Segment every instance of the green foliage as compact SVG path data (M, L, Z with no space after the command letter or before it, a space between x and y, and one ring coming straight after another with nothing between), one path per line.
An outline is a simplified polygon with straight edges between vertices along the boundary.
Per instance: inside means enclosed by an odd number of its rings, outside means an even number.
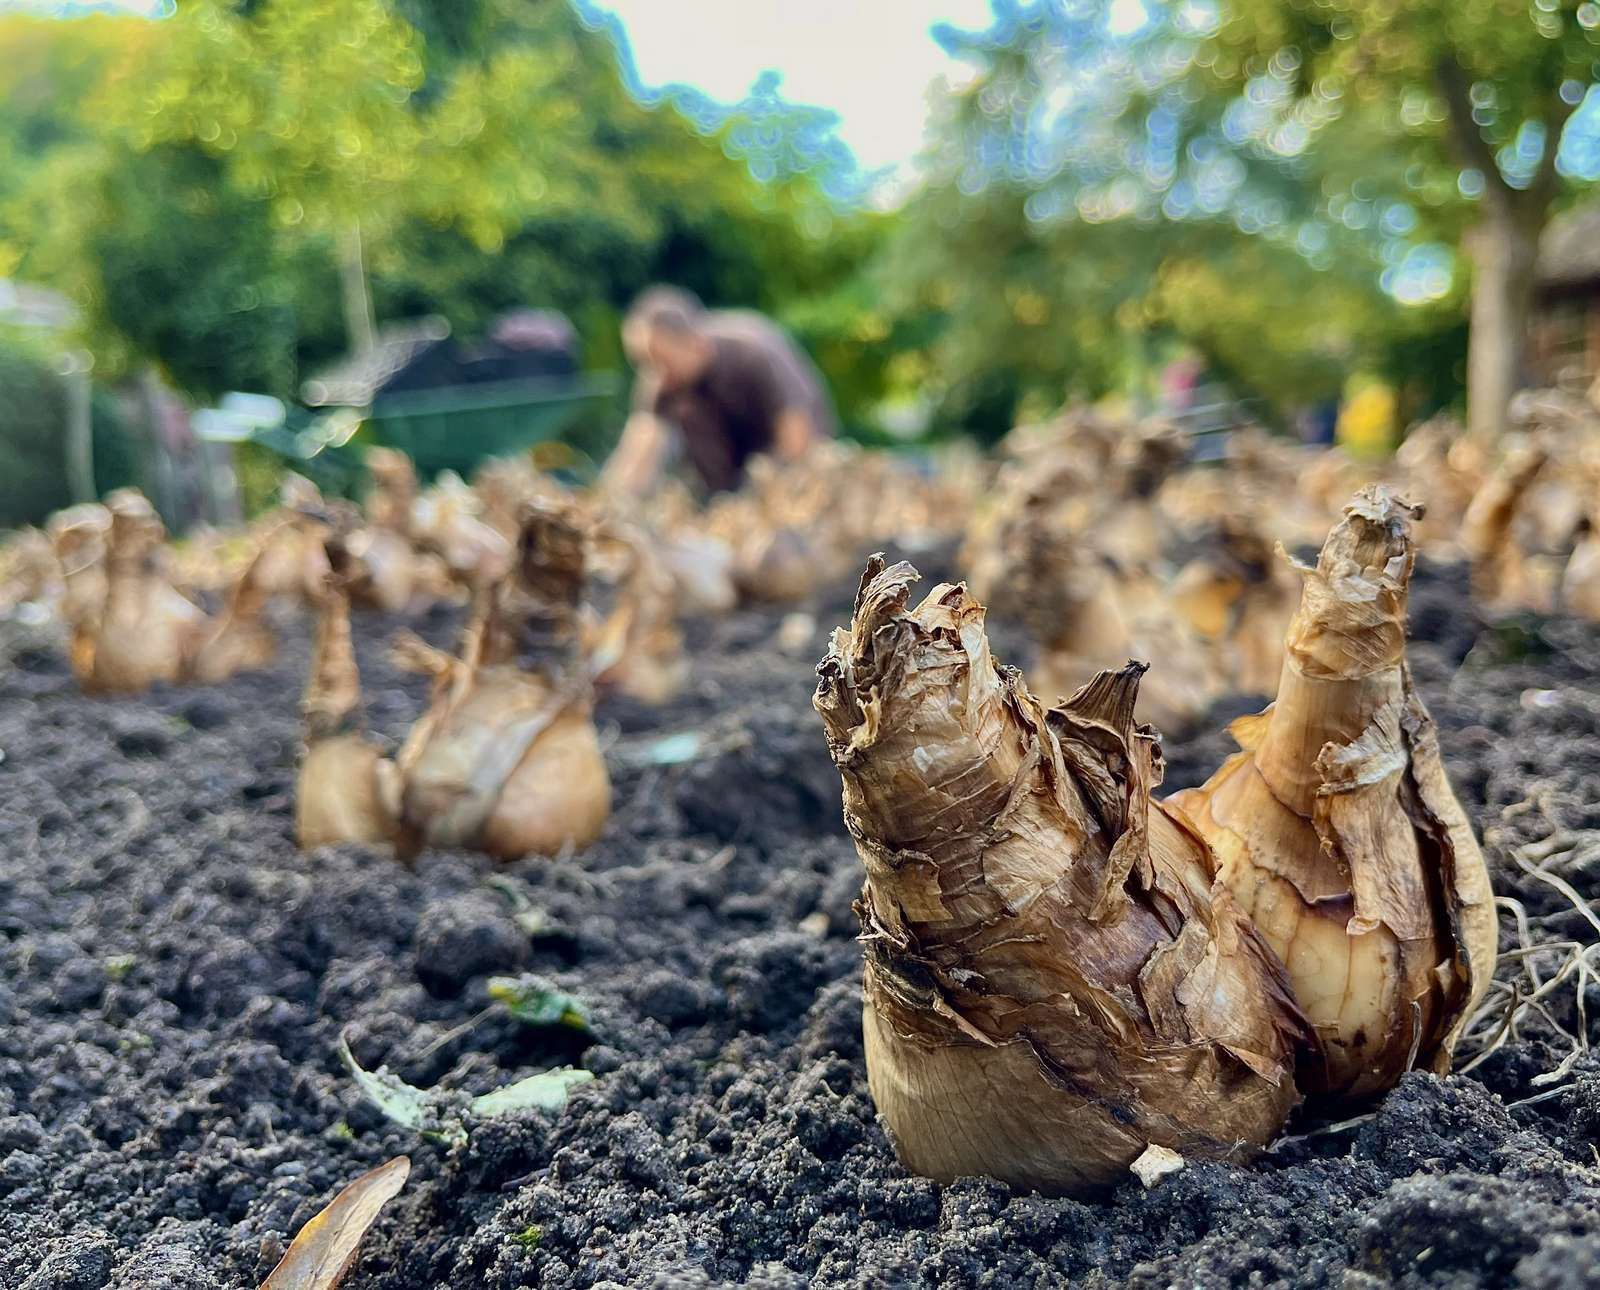
M1291 137L1319 169L1329 198L1402 204L1421 235L1458 243L1465 228L1485 216L1511 219L1538 230L1559 194L1558 154L1567 124L1600 72L1600 9L1589 3L1508 4L1505 0L1426 0L1397 7L1374 0L1236 0L1207 40L1198 78L1228 91L1242 91L1269 105L1270 127Z
M1472 264L1482 302L1503 301L1474 314L1469 425L1479 431L1502 425L1506 401L1524 374L1532 268L1539 240L1564 187L1561 162L1568 125L1600 72L1600 8L1587 0L1538 0L1528 5L1499 0L1421 0L1398 7L1383 0L1236 0L1204 43L1203 78L1260 106L1256 114L1269 136L1289 141L1321 172L1323 191L1348 219L1376 211L1384 222L1401 215L1407 233L1456 246ZM1391 357L1419 350L1403 345Z
M122 982L139 962L137 956L130 954L119 954L106 957L103 964L108 979L114 982Z
M422 50L415 32L380 0L330 0L312 5L265 0L243 13L229 0L188 0L172 18L155 26L103 88L94 105L106 124L141 152L164 145L192 145L226 162L227 177L239 190L268 203L277 223L328 234L359 218L383 225L434 138L408 107L409 95L422 84Z
M39 242L24 269L71 292L85 314L99 369L109 376L122 375L143 361L157 360L173 383L205 397L240 388L292 397L297 386L298 358L302 344L328 355L339 351L337 316L311 310L317 265L307 255L288 255L275 238L263 206L242 197L224 183L220 163L191 146L166 145L141 153L114 139L60 154L32 196L31 216L54 236ZM302 334L304 323L318 324L308 337Z
M248 441L236 446L232 457L239 503L243 514L248 517L260 515L271 509L277 504L280 486L285 468L284 459L263 445Z
M7 70L0 78L0 276L9 276L20 261L29 227L6 209L36 178L40 169L62 150L85 140L93 131L77 109L103 77L131 20L101 17L89 18L67 25L56 20L18 15L0 17L0 66Z
M1383 0L1232 0L1209 43L1214 75L1237 84L1266 75L1281 75L1298 89L1297 110L1312 113L1308 125L1331 125L1341 114L1336 105L1342 98L1396 109L1396 134L1439 144L1450 127L1446 85L1457 76L1472 88L1473 125L1508 177L1515 180L1530 158L1517 145L1528 123L1564 123L1578 100L1575 94L1595 78L1600 51L1600 14L1581 3L1514 4L1503 0L1415 0L1400 7ZM1530 160L1537 163L1540 149L1536 144Z
M1419 412L1459 396L1462 378L1464 294L1457 289L1408 307L1394 293L1409 249L1432 238L1455 242L1461 227L1455 169L1418 165L1414 150L1392 148L1380 117L1436 109L1344 95L1326 81L1314 95L1299 83L1316 47L1271 26L1352 6L1246 0L1219 29L1207 7L1147 5L1148 23L1134 34L1111 32L1104 6L1041 3L999 6L993 26L979 33L945 33L946 43L978 66L975 77L943 100L924 164L929 180L908 206L876 271L881 333L893 338L886 385L923 396L937 425L994 437L1021 417L1072 396L1149 395L1152 370L1166 357L1185 349L1202 354L1212 374L1281 415L1339 393L1351 369L1394 373ZM1260 21L1255 43L1245 47L1246 12ZM1337 117L1342 130L1321 133Z
M65 464L68 397L65 384L55 370L50 354L36 342L0 331L0 449L0 528L43 521L51 512L71 503ZM139 481L139 452L109 396L96 390L91 407L95 484L99 493Z
M917 199L906 213L906 223L883 266L885 299L896 314L896 334L912 346L899 356L894 373L903 386L935 401L934 425L996 439L1014 425L1024 407L1042 410L1069 396L1096 398L1127 383L1131 342L1138 325L1127 314L1147 290L1158 259L1152 240L1116 226L1073 221L1045 227L1026 215L1027 194L998 185L970 198L954 188L936 187Z
M172 20L33 21L0 17L0 57L10 48L48 72L0 89L0 159L27 153L28 165L0 170L0 270L60 287L78 303L98 370L113 375L154 360L175 383L200 398L243 387L293 397L305 375L346 349L336 264L338 237L359 219L372 295L379 320L439 312L469 338L507 308L548 304L574 317L594 368L618 365L617 322L629 299L653 280L679 281L711 302L774 310L842 288L879 225L835 208L816 186L799 143L769 184L750 173L765 162L747 142L751 122L783 125L785 105L773 94L732 111L686 116L673 101L646 105L629 90L626 60L595 15L558 0L336 0L312 6L287 0L185 0ZM849 343L825 346L824 365L849 370L846 387L872 393ZM803 143L818 134L816 114L799 113L779 137Z

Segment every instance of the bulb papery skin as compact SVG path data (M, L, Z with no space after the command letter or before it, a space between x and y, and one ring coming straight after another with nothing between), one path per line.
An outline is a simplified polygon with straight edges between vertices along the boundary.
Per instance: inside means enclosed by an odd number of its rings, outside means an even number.
M1576 543L1563 574L1561 590L1561 604L1566 612L1580 616L1591 622L1600 622L1600 520L1592 519L1590 529Z
M165 529L149 501L133 490L120 490L107 500L111 515L103 606L94 619L90 643L81 651L87 662L82 680L86 689L97 692L140 692L156 682L176 683L184 678L189 658L207 626L206 614L172 586L161 565Z
M377 844L389 841L394 833L392 805L384 801L384 776L393 769L380 748L359 732L326 737L309 744L302 755L298 777L295 808L296 843L303 850L347 842Z
M480 667L454 687L450 679L417 729L398 758L403 778L402 817L428 845L470 847L503 860L530 854L554 855L565 847L584 847L598 837L610 812L611 790L586 696L557 688L547 680L507 665Z
M1210 854L1183 818L1150 801L1161 757L1153 732L1132 722L1142 664L1102 673L1065 703L1046 713L1013 670L999 668L988 654L983 610L961 586L938 586L916 610L906 609L914 569L873 559L863 580L850 630L836 631L815 699L843 785L845 818L867 873L859 908L865 949L864 1028L870 1089L906 1167L939 1180L980 1173L1051 1193L1089 1194L1117 1183L1151 1142L1193 1158L1242 1159L1271 1138L1298 1099L1291 1074L1303 1027L1279 965L1215 880Z
M559 507L531 503L524 511L513 573L480 595L459 659L442 659L429 708L413 727L395 761L401 786L398 852L407 857L424 845L469 847L504 860L584 846L597 839L611 811L611 786L592 719L592 686L579 641L585 541L576 517Z
M358 716L361 694L351 630L342 543L330 548L339 567L324 574L318 591L319 605L311 671L302 704L306 735L297 778L295 808L296 841L302 850L345 842L384 843L394 837L397 787L393 763L384 757L382 749L362 732Z
M1463 517L1459 537L1461 547L1471 563L1473 596L1491 609L1531 607L1548 612L1551 588L1545 585L1540 563L1530 559L1512 530L1519 509L1548 463L1548 452L1538 443L1524 443L1512 450L1496 471L1479 487Z
M1212 846L1225 883L1287 968L1297 999L1321 1040L1304 1062L1298 1080L1309 1097L1358 1102L1384 1092L1413 1066L1447 1072L1457 1032L1491 978L1497 949L1494 904L1484 860L1442 768L1435 728L1413 685L1405 661L1406 594L1414 556L1410 524L1421 513L1380 487L1361 490L1329 536L1315 569L1306 569L1301 605L1289 629L1277 700L1266 712L1237 720L1230 729L1242 748L1206 784L1171 798Z
M229 588L223 613L207 629L186 666L187 679L202 684L212 684L225 680L239 672L261 669L269 665L276 653L276 640L264 617L269 592L262 555L258 553Z
M676 620L678 582L647 531L623 521L609 520L605 526L606 536L623 566L613 605L605 619L582 625L583 646L597 690L613 689L649 705L662 705L676 696L688 680L689 666Z
M105 601L107 580L106 557L111 519L108 509L96 502L72 506L51 517L47 530L53 550L62 572L63 591L60 609L63 622L71 629L73 644L71 659L74 674L81 683L86 680L92 667L93 635Z

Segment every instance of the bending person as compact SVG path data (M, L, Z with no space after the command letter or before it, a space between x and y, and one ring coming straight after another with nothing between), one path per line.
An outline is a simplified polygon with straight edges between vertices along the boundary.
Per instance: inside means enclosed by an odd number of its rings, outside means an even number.
M786 462L800 458L816 443L834 434L833 410L818 371L785 331L766 317L750 311L707 311L692 293L669 287L654 287L642 294L631 308L623 324L623 345L637 372L632 414L602 476L608 490L634 496L648 492L662 476L675 435L684 455L710 493L738 487L750 457L764 452Z

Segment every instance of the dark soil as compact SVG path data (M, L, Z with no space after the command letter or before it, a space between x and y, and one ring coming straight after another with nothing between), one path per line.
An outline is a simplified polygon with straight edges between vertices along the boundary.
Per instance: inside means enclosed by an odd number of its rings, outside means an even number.
M817 611L817 638L797 657L775 648L779 614L755 611L697 627L691 692L660 712L613 700L599 708L617 784L617 814L602 843L573 858L498 866L472 855L425 852L412 872L354 845L303 857L291 843L291 800L306 630L296 627L273 671L218 687L115 701L82 698L52 654L25 655L0 685L0 1287L38 1289L255 1287L295 1233L351 1177L401 1152L415 1162L409 1183L369 1236L349 1287L750 1285L1526 1287L1535 1290L1600 1285L1600 1060L1583 1058L1549 1098L1531 1082L1564 1056L1537 1020L1468 1077L1409 1076L1365 1123L1287 1141L1249 1169L1195 1164L1147 1193L1132 1180L1101 1204L1044 1199L974 1179L943 1188L900 1170L867 1098L859 1035L856 859L839 823L838 785L808 701L824 632L849 606L844 587ZM1559 894L1511 865L1510 849L1561 834L1574 848L1556 871L1593 891L1600 850L1600 631L1557 620L1480 627L1459 578L1424 572L1414 599L1416 676L1438 721L1453 777L1496 863L1498 889L1522 900L1538 938L1593 938ZM554 1063L577 1062L597 1074L560 1115L530 1113L479 1128L459 1150L420 1141L363 1102L335 1053L342 1030L364 1065L385 1063L411 1083L480 1092ZM524 969L542 974L588 1005L594 1035L532 1030L498 1015L441 1044L437 1041L487 1006L487 975ZM393 621L366 619L358 627L371 726L394 739L421 707L421 685L384 661ZM1233 701L1200 736L1168 738L1169 788L1197 781L1229 751L1221 721L1252 704ZM690 764L652 765L666 735L698 733L705 753ZM1554 1019L1577 1025L1572 990L1551 997ZM444 614L419 625L432 640L449 642L455 623ZM1600 988L1588 984L1587 1016L1600 1018Z

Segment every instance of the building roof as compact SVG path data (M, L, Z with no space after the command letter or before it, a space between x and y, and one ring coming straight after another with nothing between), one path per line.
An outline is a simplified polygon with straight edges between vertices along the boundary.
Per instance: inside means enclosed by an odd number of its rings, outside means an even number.
M1600 202L1591 201L1569 209L1552 220L1541 237L1537 273L1538 282L1543 286L1576 286L1600 281Z
M382 326L377 330L372 347L367 351L351 354L307 380L302 387L302 396L308 406L369 407L379 389L419 355L448 337L450 329L447 321L438 317L426 317Z

